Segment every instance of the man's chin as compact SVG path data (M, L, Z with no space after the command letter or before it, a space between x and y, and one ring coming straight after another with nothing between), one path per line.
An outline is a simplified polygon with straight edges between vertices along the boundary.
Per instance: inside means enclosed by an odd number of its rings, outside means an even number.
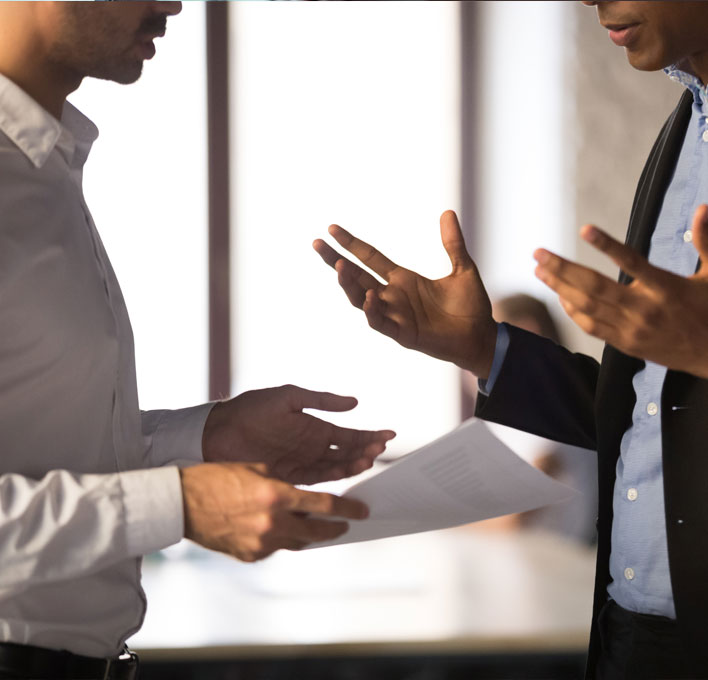
M130 84L135 82L140 78L143 68L143 60L139 59L131 62L100 69L93 73L88 74L92 77L100 79L112 81L121 84Z
M650 53L644 50L632 50L626 49L627 58L631 66L636 69L642 71L658 71L671 64L669 63L664 63L665 59L663 59L658 55Z

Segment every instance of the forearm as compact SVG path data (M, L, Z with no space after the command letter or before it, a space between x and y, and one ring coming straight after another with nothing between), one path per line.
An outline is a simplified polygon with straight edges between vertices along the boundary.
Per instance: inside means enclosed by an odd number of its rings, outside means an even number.
M590 357L573 353L540 336L509 326L509 347L492 390L488 395L479 394L476 412L478 417L555 440L590 449L596 448L595 437L594 400L599 364Z
M79 475L60 470L50 472L38 481L15 474L0 475L0 553L0 588L12 588L61 581L97 571L119 561L158 550L179 540L183 532L182 498L178 471L174 468L160 469L101 475Z

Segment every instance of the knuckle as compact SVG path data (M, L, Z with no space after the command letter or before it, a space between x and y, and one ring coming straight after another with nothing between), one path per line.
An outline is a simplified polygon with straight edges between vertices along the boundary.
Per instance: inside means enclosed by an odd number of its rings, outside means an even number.
M267 482L261 485L257 492L257 503L260 507L269 509L277 506L280 501L280 495L276 487L273 483Z
M631 249L624 250L625 267L634 271L640 268L645 261L637 252Z
M335 500L333 496L326 494L320 494L317 500L318 512L325 514L333 514L335 509Z
M598 305L595 299L587 295L583 295L577 302L575 306L578 310L586 314L592 314L596 312L598 308Z
M366 244L362 251L361 259L365 262L371 261L375 257L377 253L376 249L372 246L368 244Z
M260 513L255 520L255 529L258 536L263 536L272 533L276 525L274 517L269 513Z
M676 299L677 295L676 291L667 289L666 287L658 287L654 292L655 301L658 306L663 310L668 305L672 303Z
M599 335L599 328L597 324L593 322L591 322L587 324L587 328L585 330L587 334L594 337L598 337Z
M254 536L251 542L249 550L249 554L253 557L253 561L261 558L267 554L267 548L264 540L259 536Z
M605 285L603 280L600 277L594 276L589 279L587 290L588 289L589 296L597 296L602 294L605 289Z
M643 311L642 317L644 322L647 326L654 327L661 325L664 316L664 312L661 306L657 305L648 305Z

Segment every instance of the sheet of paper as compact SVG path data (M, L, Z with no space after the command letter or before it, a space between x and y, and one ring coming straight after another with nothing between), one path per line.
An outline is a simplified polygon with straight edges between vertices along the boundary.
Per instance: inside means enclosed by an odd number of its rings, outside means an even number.
M349 488L343 495L361 500L370 508L370 517L363 521L350 521L349 532L332 541L310 544L310 548L357 542L451 527L511 513L521 512L568 499L578 492L546 475L527 463L496 438L482 421L472 418L450 433L403 457L374 475Z

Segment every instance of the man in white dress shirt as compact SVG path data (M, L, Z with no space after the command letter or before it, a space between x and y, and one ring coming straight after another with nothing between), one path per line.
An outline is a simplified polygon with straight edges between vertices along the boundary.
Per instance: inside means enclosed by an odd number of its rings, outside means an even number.
M344 430L302 412L305 407L339 412L353 408L356 400L289 386L245 393L229 401L174 411L140 412L137 399L132 332L120 289L83 197L82 170L98 130L64 99L87 75L129 84L139 78L144 60L155 55L154 38L164 35L167 17L181 11L179 2L92 3L0 2L0 428L0 678L136 678L136 662L123 652L125 640L142 625L146 601L140 585L140 557L186 538L244 560L257 560L281 548L297 549L313 541L329 539L347 530L345 521L307 518L307 512L342 518L364 518L367 509L352 501L297 489L291 485L352 475L368 468L394 433Z

